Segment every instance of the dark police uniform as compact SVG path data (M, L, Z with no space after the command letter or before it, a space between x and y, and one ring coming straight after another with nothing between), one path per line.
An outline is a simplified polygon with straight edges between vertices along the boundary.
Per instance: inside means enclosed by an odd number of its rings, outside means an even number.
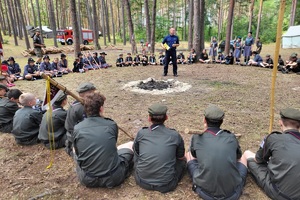
M30 107L26 106L17 111L15 114L13 121L13 128L12 132L15 137L15 139L18 144L25 145L32 145L38 143L38 137L39 129L42 118L42 113Z
M171 48L168 50L166 50L165 58L164 69L164 75L166 76L168 73L168 66L170 61L170 57L172 57L173 69L173 75L176 76L177 76L177 62L176 57L177 59L176 52L176 47L172 47L173 44L179 44L179 40L178 36L174 35L168 35L163 39L162 44L166 44Z
M241 158L242 154L239 144L234 134L230 133L229 131L223 130L217 127L210 127L200 135L193 135L190 148L192 156L198 159L194 160L188 161L188 169L193 181L193 189L202 199L238 199L242 192L243 187L245 183L247 172L246 166L239 162L236 161ZM224 117L224 112L214 105L210 105L205 111L205 117L210 120L222 120Z
M77 174L79 179L82 184L88 187L106 187L111 188L120 185L129 175L130 166L132 165L133 152L129 149L123 149L117 150L116 144L118 137L118 125L112 120L96 116L92 116L85 119L74 127L74 139L75 159L77 163Z
M174 190L181 179L186 165L186 160L178 160L184 157L185 153L184 142L182 138L178 132L172 129L167 128L162 124L154 124L149 127L145 127L138 132L133 145L135 156L134 160L135 162L135 177L136 183L145 189L159 191L163 193ZM158 104L153 104L149 109L149 115L165 115L168 107Z
M67 137L66 135L66 131L65 127L64 127L67 114L67 111L63 109L63 107L54 104L52 114L52 120L53 128L52 130L50 126L50 131L54 130L53 131L54 137L54 145L52 148L58 149L64 147L66 142ZM45 146L50 149L49 135L48 130L48 124L50 124L50 117L48 111L43 115L43 116L39 131L39 133L38 137ZM56 101L59 102L63 101L66 97L66 96L63 92L58 98ZM52 139L52 131L51 133L51 141Z
M300 135L299 130L290 129L283 132L283 134L279 132L273 132L264 139L255 157L256 163L254 159L248 159L248 164L249 170L254 177L257 183L266 193L271 199L286 200L300 199L299 184L300 186L300 155L299 151L300 147ZM288 107L280 112L282 118L286 118L298 121L300 122L300 111L289 108Z
M6 98L0 98L0 132L7 133L11 133L13 126L13 118L16 112L19 108L17 104L17 103L14 102L5 97Z

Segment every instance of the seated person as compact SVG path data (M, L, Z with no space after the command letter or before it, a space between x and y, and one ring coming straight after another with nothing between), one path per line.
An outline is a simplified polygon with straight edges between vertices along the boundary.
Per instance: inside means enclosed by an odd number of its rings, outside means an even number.
M74 157L76 164L76 169L77 175L81 184L87 187L103 187L112 188L117 186L124 182L125 178L129 176L133 164L132 160L133 156L132 146L134 142L129 142L118 147L116 146L118 138L118 126L113 120L103 117L105 97L99 93L94 93L86 96L84 108L87 116L83 121L77 124L74 128Z
M60 69L63 74L67 74L73 71L69 69L68 66L68 62L66 58L66 55L62 53L61 55L61 59L58 64L58 65Z
M31 58L28 59L28 63L24 68L24 79L28 80L32 80L41 79L40 72L37 65L35 65L35 61Z
M292 53L289 61L287 61L285 66L282 67L282 73L287 73L291 72L298 73L300 72L300 59L297 58L297 54L296 53Z
M92 65L93 61L93 58L90 53L88 53L84 55L83 62L85 67L89 69L93 69L94 67L93 63Z
M209 63L210 61L210 60L206 51L206 49L203 49L202 53L200 55L200 60L199 58L200 63Z
M225 114L220 108L214 105L210 105L205 109L203 121L205 130L203 133L196 134L192 136L190 151L186 153L188 170L193 182L193 189L202 199L239 199L245 183L247 174L247 159L241 159L242 153L238 141L235 136L235 135L228 131L220 128L223 122Z
M165 56L162 51L159 53L159 59L160 65L162 65L163 66L165 62Z
M227 65L233 65L234 61L234 58L231 51L225 58L225 60L221 63L225 63Z
M141 57L140 59L139 54L136 54L136 56L133 61L133 66L139 66L141 63Z
M16 85L14 83L13 85L14 79L14 78L10 76L10 72L9 70L8 63L6 60L2 62L1 66L1 70L0 75L4 77L5 81L3 81L8 87L12 87Z
M276 131L271 133L262 141L259 149L255 154L249 150L244 152L243 156L248 162L248 167L256 182L265 192L270 199L300 199L299 187L300 181L300 156L299 152L300 146L300 135L299 131L300 125L300 111L292 108L287 108L280 111L281 118L279 122L282 133Z
M219 52L217 58L216 59L216 63L220 63L218 64L224 63L225 59L223 53L221 52Z
M144 52L141 58L141 62L143 66L147 66L148 64L148 57L145 52Z
M21 70L19 64L15 62L14 57L9 57L8 62L8 68L10 75L10 77L14 79L14 81L18 80L22 80L24 78L21 75Z
M5 133L11 133L13 126L13 118L16 112L19 108L18 104L19 102L19 98L22 93L21 91L17 89L13 89L9 90L9 92L5 85L0 84L0 132ZM1 97L3 91L8 91L7 94L7 97Z
M33 145L38 143L39 142L38 137L39 129L42 118L42 113L32 108L36 105L36 99L34 95L30 93L25 93L20 96L19 101L23 108L19 109L15 114L13 121L13 128L12 132L14 136L17 143L17 144L24 145Z
M88 67L89 66L86 66L89 70L94 69L99 69L100 67L100 62L98 57L98 53L96 52L94 52L92 56L92 68Z
M117 67L121 67L125 66L125 63L123 58L123 54L119 54L119 55L116 61L116 65Z
M88 71L88 69L84 67L83 59L83 55L80 51L80 53L78 53L78 56L75 60L73 64L73 70L71 71L76 72L85 73L83 72Z
M131 66L133 63L133 59L131 55L131 53L127 53L127 57L125 59L125 66Z
M149 58L149 64L152 65L157 65L156 58L155 59L155 55L153 52Z
M49 149L55 149L64 148L67 137L66 134L66 130L64 126L66 118L67 112L63 107L67 105L68 104L67 99L67 95L63 93L59 94L56 100L53 105L52 118L52 123L53 129L49 129L54 131L50 133L50 142L49 140L48 125L49 125L51 121L50 117L51 117L48 112L44 113L43 116L39 130L39 132L38 139ZM51 135L54 134L54 136ZM53 141L54 138L54 143Z
M112 65L107 63L105 57L107 54L105 52L101 52L99 57L100 67L101 68L105 68L112 67Z
M50 59L48 55L46 55L43 57L43 61L40 65L40 73L42 73L51 77L54 77L52 76L56 75L55 71L54 71L50 62Z
M183 52L180 52L177 57L177 64L186 64L185 56L184 56Z
M0 83L0 100L3 98L7 97L7 93L9 90L6 84L4 83Z
M279 67L280 66L284 66L285 65L283 59L282 59L280 54L279 53L278 62Z
M164 193L175 190L184 173L186 165L184 142L180 134L176 130L168 128L164 125L165 120L167 120L167 108L165 105L157 104L153 104L148 108L149 118L151 125L150 127L145 127L139 131L135 139L133 147L134 151L135 171L134 175L137 184L145 189L159 191Z
M62 77L63 73L61 70L61 68L59 66L59 59L58 58L54 58L52 63L51 64L52 68L55 73L55 76L58 77Z
M263 61L262 57L257 53L259 52L253 51L254 58L249 60L247 65L252 66L262 66L263 68Z
M196 53L195 49L192 48L190 51L188 58L188 64L191 64L195 62L196 60Z
M267 68L271 68L272 70L273 66L273 61L271 57L270 58L270 54L267 54L266 57L266 61L261 64L261 66Z

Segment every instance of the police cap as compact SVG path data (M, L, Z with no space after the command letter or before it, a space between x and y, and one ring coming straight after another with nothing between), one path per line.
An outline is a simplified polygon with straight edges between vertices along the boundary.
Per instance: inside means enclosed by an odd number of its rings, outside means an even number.
M210 119L208 120L218 121L223 120L225 115L224 111L223 111L218 107L215 105L212 104L210 105L205 109L204 114L205 118Z
M282 109L280 112L281 119L282 118L291 119L293 120L300 121L300 111L296 109L292 108L284 108L286 109Z
M153 116L164 115L166 115L167 111L167 106L157 103L156 103L152 105L148 108L148 113Z
M96 86L95 88L94 84L88 82L80 84L76 91L79 93L81 93L92 90L96 90Z

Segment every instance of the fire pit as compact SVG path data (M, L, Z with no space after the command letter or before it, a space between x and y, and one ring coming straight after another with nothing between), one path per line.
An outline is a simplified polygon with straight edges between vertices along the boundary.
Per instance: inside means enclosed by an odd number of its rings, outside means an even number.
M146 93L156 95L171 93L176 92L183 92L191 88L191 85L173 79L163 80L156 80L153 78L149 78L145 80L132 81L128 83L123 86L123 89L128 90L135 92L142 93Z

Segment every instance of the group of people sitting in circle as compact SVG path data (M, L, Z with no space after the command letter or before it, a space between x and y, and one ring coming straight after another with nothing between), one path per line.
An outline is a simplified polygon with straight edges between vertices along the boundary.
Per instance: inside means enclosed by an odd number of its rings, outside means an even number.
M56 149L65 147L66 152L73 158L76 164L76 173L81 184L87 187L103 187L112 188L121 185L132 171L137 185L144 189L157 191L164 193L175 190L178 184L184 175L186 168L192 180L191 183L193 191L205 200L216 199L238 199L242 193L245 184L248 171L271 199L300 199L300 195L298 187L300 183L300 155L298 151L300 147L300 111L293 108L287 108L280 111L281 118L279 122L282 132L274 132L265 137L256 153L249 151L242 152L238 139L229 131L220 128L225 118L225 113L221 108L215 105L209 105L204 111L202 117L204 131L193 135L187 152L181 135L176 130L163 125L168 120L167 107L160 103L153 103L148 109L149 127L144 127L139 130L134 140L117 146L118 136L118 125L112 120L103 116L106 97L96 90L95 86L91 83L81 83L77 89L78 94L84 101L84 105L76 100L68 110L63 109L67 104L67 94L61 91L53 104L52 116L35 110L36 99L33 93L23 93L17 89L8 89L6 85L0 83L0 132L7 133L12 133L18 145L33 145L41 142L46 148ZM48 132L51 116L54 134L54 139L49 141Z

